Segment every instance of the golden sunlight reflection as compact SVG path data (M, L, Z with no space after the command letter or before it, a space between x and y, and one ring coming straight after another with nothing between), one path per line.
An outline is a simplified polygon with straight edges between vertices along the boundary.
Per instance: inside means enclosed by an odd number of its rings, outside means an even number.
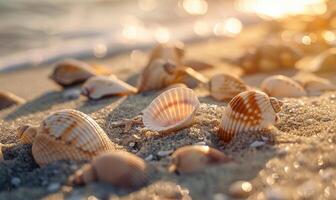
M142 34L143 30L143 23L137 18L133 16L126 16L122 18L120 22L122 26L122 36L127 40L131 40L129 41L136 40Z
M170 33L168 29L164 27L158 27L155 31L154 35L156 40L160 43L167 43L170 39Z
M236 18L229 18L221 22L216 23L213 29L214 34L218 36L226 36L233 37L240 33L243 27L243 26L240 20Z
M106 55L107 51L108 50L106 45L102 43L97 43L93 48L93 52L94 56L98 58L102 58Z
M206 14L208 9L208 5L206 1L204 0L183 0L182 5L184 9L188 14L195 15L202 15Z
M155 0L138 0L138 5L141 10L146 11L148 12L153 10L155 9L157 5L157 1Z
M330 44L334 43L336 38L335 33L334 33L331 31L324 31L322 35L322 36L326 42Z
M209 24L206 20L198 20L194 23L193 27L193 31L196 32L194 33L200 36L204 36L208 35L211 31L211 28Z

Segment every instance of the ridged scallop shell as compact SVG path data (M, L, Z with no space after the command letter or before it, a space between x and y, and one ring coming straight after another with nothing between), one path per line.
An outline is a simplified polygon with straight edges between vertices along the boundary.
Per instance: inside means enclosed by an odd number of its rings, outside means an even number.
M0 110L6 108L7 108L13 105L16 105L25 103L25 100L19 97L12 93L4 91L0 91Z
M135 94L137 91L137 89L127 83L122 81L115 76L111 76L107 77L103 76L94 76L96 77L92 77L85 82L82 87L82 94L92 99L99 99L103 97L115 95L122 95Z
M194 115L200 104L198 99L196 95L193 90L188 88L178 87L169 90L161 94L156 98L153 101L143 112L143 122L146 127L151 130L161 132L168 132L178 130L183 128L189 126L192 122Z
M244 91L248 90L248 86L239 78L228 74L219 74L214 76L210 79L209 84L210 95L215 99L219 101L228 100L230 100L238 94Z
M41 166L51 163L58 160L87 160L91 159L95 156L104 151L113 149L112 143L101 127L90 117L82 112L70 109L66 109L54 113L45 118L41 123L39 127L35 127L36 131L35 137L29 140L33 141L32 152L35 161ZM26 129L18 129L23 131L20 137L29 137L29 134L33 127L26 127Z
M188 146L182 147L175 151L172 155L172 160L171 164L169 168L170 171L175 171L181 173L192 173L201 171L209 167L214 165L218 165L232 160L231 158L227 156L223 153L215 149L208 146L196 145L192 145Z
M151 173L151 169L147 165L144 160L140 158L133 154L127 152L121 151L109 151L101 154L92 160L90 164L84 165L84 167L76 172L70 179L70 182L77 185L90 183L91 182L98 181L112 184L113 186L125 188L137 188L142 186L146 184L149 180Z
M183 43L165 43L163 44L159 44L155 47L153 49L149 57L148 64L151 64L154 60L161 59L167 61L172 61L179 64L181 63L183 59L185 54L184 45Z
M316 56L308 56L304 58L297 62L296 67L297 69L308 72L312 72L316 73L325 72L336 71L336 66L335 68L336 62L336 48L331 48L321 53Z
M332 91L336 90L336 85L332 84L329 80L315 75L310 73L299 73L293 77L293 79L302 85L310 96L317 96L322 94L323 92Z
M271 76L267 78L262 82L260 87L262 91L263 91L270 96L277 97L298 97L305 96L308 94L307 93L303 87L298 83L292 79L288 77L281 75L274 75L276 76Z
M17 128L17 135L20 140L21 143L24 144L32 144L37 133L37 131L36 127L33 127L29 125L24 125Z
M276 113L280 111L282 104L280 101L272 97L268 97L264 92L252 91L246 91L239 94L230 101L223 114L220 126L218 133L219 139L225 142L229 142L236 134L245 133L249 131L257 131L266 129L272 126L276 122L277 118Z
M164 92L174 88L182 87L183 88L188 88L188 86L183 83L178 83L170 85L162 90L162 92Z

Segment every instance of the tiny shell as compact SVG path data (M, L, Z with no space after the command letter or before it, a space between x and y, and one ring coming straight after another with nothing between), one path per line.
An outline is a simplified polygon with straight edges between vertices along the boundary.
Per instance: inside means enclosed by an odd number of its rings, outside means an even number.
M219 74L214 76L210 79L209 84L210 95L215 99L219 101L228 100L230 100L238 94L249 89L248 87L241 79L228 74Z
M186 67L191 67L193 69L197 71L206 70L214 68L214 65L211 64L200 60L190 59L183 61L183 65L188 66Z
M265 79L261 84L260 88L266 93L270 96L277 97L298 97L305 96L308 94L307 93L303 87L298 83L292 79L288 77L280 75L274 75L276 76L271 76Z
M22 104L25 103L25 100L17 96L12 93L4 91L0 91L0 110L11 106L14 105Z
M183 43L166 43L164 44L158 44L152 51L149 57L148 65L152 63L154 61L158 59L161 59L167 61L172 61L179 64L181 63L183 59L185 54L184 45Z
M83 84L82 89L82 94L92 99L99 99L103 97L115 95L123 95L134 94L138 91L137 90L136 88L122 81L116 77L114 76L107 77L101 76L96 76L89 79Z
M144 160L131 153L120 151L109 151L101 154L92 160L90 164L85 165L72 176L69 181L73 184L77 185L86 184L91 182L98 181L109 183L116 187L129 188L137 188L142 186L146 184L149 180L151 173L151 168L146 164Z
M329 80L315 75L310 73L299 73L293 77L293 79L302 85L310 96L318 96L322 94L324 92L331 91L335 91L336 89L336 85L332 84Z
M262 130L267 129L273 125L277 121L277 117L276 113L279 112L282 105L282 102L274 98L269 98L264 92L252 91L246 91L239 94L230 101L223 114L220 126L218 133L220 140L225 142L229 142L236 134L243 133L250 131L258 131Z
M196 95L193 90L188 88L178 87L169 90L159 95L143 112L143 122L146 127L151 130L161 132L169 132L181 129L190 125L192 122L194 115L200 104L198 99Z
M51 163L58 160L64 160L68 159L73 160L88 160L99 154L101 152L113 149L113 144L100 126L89 116L81 112L70 109L66 109L54 113L45 118L41 123L39 127L27 127L19 128L19 132L20 138L26 138L21 140L25 141L28 140L29 136L34 137L29 139L29 141L33 141L32 152L35 161L41 166ZM31 134L35 128L36 134Z
M217 165L231 161L232 159L221 152L215 149L208 146L198 145L191 145L189 146L181 147L174 152L172 156L172 162L169 168L170 171L175 171L181 173L192 173L202 171L210 166Z
M310 72L318 73L323 72L332 72L336 71L336 66L335 68L336 62L336 48L331 48L321 53L316 56L309 56L305 57L296 63L296 68L303 71Z

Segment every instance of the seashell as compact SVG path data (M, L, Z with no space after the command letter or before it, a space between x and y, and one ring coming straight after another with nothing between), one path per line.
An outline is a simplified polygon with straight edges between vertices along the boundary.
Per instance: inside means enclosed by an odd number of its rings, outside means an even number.
M183 83L175 83L177 84L173 84L168 86L163 90L161 91L163 92L167 91L173 88L177 88L180 87L184 88L188 88L188 86Z
M200 104L196 95L193 90L188 88L178 87L169 90L161 94L156 98L153 101L143 112L143 122L146 127L151 130L161 132L169 132L181 129L190 125L192 122L194 115Z
M82 87L82 94L90 98L91 99L99 99L103 97L115 95L123 95L134 94L138 91L137 90L136 88L122 81L116 77L114 76L107 77L101 76L94 76L96 77L92 77L85 82Z
M20 140L21 143L24 144L32 144L35 137L37 133L37 131L36 127L33 127L28 125L24 125L17 128L17 135Z
M54 113L45 118L38 127L28 126L17 129L21 141L33 141L32 152L35 161L41 166L51 163L58 160L87 160L91 159L95 156L104 151L113 149L112 143L101 127L90 117L82 112L70 109L65 109ZM36 133L34 135L34 128Z
M183 65L186 66L190 67L195 70L197 71L206 70L214 68L214 65L213 65L209 63L207 63L203 61L191 59L189 59L184 61L183 60Z
M72 85L81 83L85 81L89 78L93 76L111 74L107 72L111 71L110 70L100 65L95 65L91 66L82 61L71 59L66 59L56 64L52 73L50 76L50 78L60 85L64 87Z
M232 159L221 152L215 149L208 146L200 145L191 145L189 146L181 147L174 152L172 156L172 162L169 168L170 171L175 171L181 173L193 173L201 171L205 169L210 166L217 165L231 161Z
M231 100L234 97L240 93L249 89L247 85L241 79L228 74L219 74L214 76L210 79L209 84L210 95L215 99L219 101L227 100Z
M170 43L158 44L151 52L149 58L148 65L149 65L153 62L158 59L161 59L167 61L172 61L176 63L181 63L183 59L185 54L184 45L183 43L179 43L175 42L177 43Z
M273 97L269 97L263 92L249 90L241 93L236 96L230 101L223 114L219 130L218 135L221 140L225 142L229 142L236 134L243 133L250 131L258 131L270 128L278 119L276 113L281 110L282 102Z
M194 88L198 86L200 84L205 84L209 82L209 80L200 73L189 67L183 68L181 73L183 74L181 80L181 82L185 83L189 88Z
M309 96L318 96L327 91L332 91L336 90L336 85L332 84L329 80L315 75L310 73L300 73L292 77L292 78L303 86L307 92Z
M303 87L298 83L292 79L288 77L281 75L274 75L276 76L271 76L267 78L262 82L260 87L262 91L263 91L270 96L277 97L296 97L305 96L308 94L307 93Z
M303 71L316 73L325 72L335 71L336 59L336 48L331 48L321 53L316 56L309 56L305 57L296 63L296 68Z
M7 108L13 105L16 105L25 103L25 100L19 97L12 93L4 91L0 91L0 110L3 109Z
M146 184L149 180L151 173L151 168L146 164L144 160L140 158L133 154L127 152L121 151L109 151L101 154L92 160L90 164L84 165L82 169L78 170L69 180L71 183L76 185L85 184L96 181L104 182L112 184L113 186L125 188L137 188L142 186Z

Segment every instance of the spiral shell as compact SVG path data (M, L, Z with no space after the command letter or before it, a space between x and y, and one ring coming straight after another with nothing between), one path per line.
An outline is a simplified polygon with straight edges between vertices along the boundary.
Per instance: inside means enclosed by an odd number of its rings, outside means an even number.
M238 94L244 91L248 90L248 87L241 79L228 74L219 74L214 76L210 79L209 84L210 95L215 99L219 101L228 100L230 100Z
M215 149L208 146L196 145L191 145L189 146L181 147L174 152L172 156L172 161L169 170L181 173L192 173L201 171L205 169L210 166L217 165L228 162L232 159L221 152Z
M74 160L88 160L99 154L101 152L113 149L113 144L100 126L90 117L82 112L70 109L65 109L54 113L45 118L41 123L39 127L29 127L19 128L18 134L20 135L21 141L33 141L32 149L32 153L35 160L40 166L42 166L58 160L63 160L67 159ZM32 134L35 128L36 133ZM34 138L27 139L32 136Z
M246 91L239 94L230 101L223 114L222 119L218 133L219 139L225 142L229 142L236 134L252 131L257 131L266 129L273 125L276 121L277 117L276 113L280 111L282 104L280 101L272 97L268 97L264 92L252 91Z
M298 83L292 79L288 77L280 75L276 75L267 78L262 82L260 88L261 86L262 91L263 91L270 96L277 97L296 97L305 96L308 94L307 93L303 87Z
M137 90L136 88L122 81L115 76L111 75L113 76L106 77L102 76L96 76L89 79L83 84L82 89L82 94L92 99L99 99L103 97L115 95L123 95L134 94L138 91Z
M169 132L181 129L188 126L192 123L193 117L200 104L196 95L192 90L188 88L178 87L169 90L159 95L143 112L143 122L146 127L151 130L161 132Z
M161 59L167 61L172 61L179 64L181 63L183 59L185 54L184 45L183 43L167 43L163 44L158 44L152 51L149 57L148 65L149 64L158 59Z
M293 79L302 85L310 96L316 96L320 95L324 92L328 91L332 91L336 90L336 86L327 79L320 77L310 73L299 73L293 77Z
M7 108L13 105L16 105L25 103L25 100L19 97L12 93L4 91L0 91L0 110L6 108Z
M336 59L336 48L331 48L321 53L316 56L308 56L304 58L297 62L296 67L297 69L308 72L320 73L321 72L333 72L335 71Z
M82 169L78 170L69 180L72 184L80 185L81 184L85 184L96 181L104 182L112 184L113 186L125 188L137 188L142 186L146 184L149 180L151 173L151 168L146 164L144 160L130 153L122 151L109 151L101 154L92 160L90 164L84 165Z

